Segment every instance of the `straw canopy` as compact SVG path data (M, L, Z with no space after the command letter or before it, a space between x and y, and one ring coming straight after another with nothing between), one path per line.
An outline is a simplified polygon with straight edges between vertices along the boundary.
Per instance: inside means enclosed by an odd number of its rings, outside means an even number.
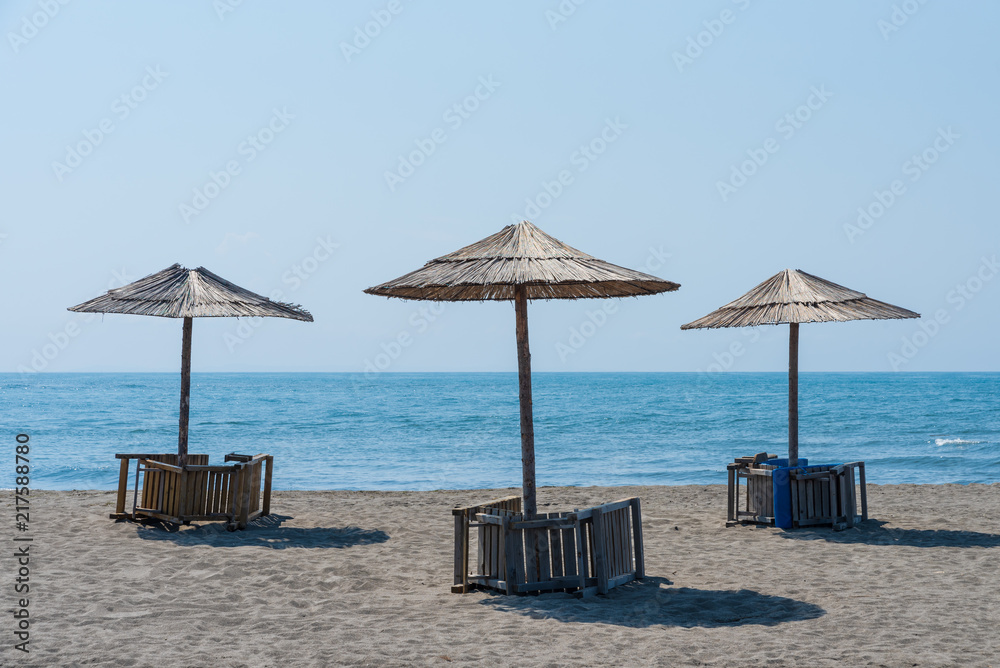
M365 290L369 294L408 299L452 301L514 300L516 286L524 286L528 300L623 297L646 295L678 290L679 284L600 260L569 246L549 235L528 221L504 228L499 232L478 242L428 262L424 267L394 280Z
M394 280L365 290L369 294L406 299L445 301L513 301L515 309L515 331L517 346L522 459L523 512L528 517L536 515L534 442L527 304L529 300L600 298L649 295L678 290L679 284L602 261L569 246L547 234L527 220L518 224L505 226L501 231L478 242L426 263L424 267Z
M799 270L786 269L758 285L740 298L693 322L683 325L681 329L717 328L836 321L917 318L918 314L903 308L872 299L861 293Z
M69 311L128 314L177 318L204 317L280 317L312 322L312 315L299 306L276 302L231 283L202 267L191 270L175 264L170 267L71 308Z
M786 269L765 281L740 298L693 322L683 325L681 329L717 328L789 324L788 438L789 466L797 466L799 436L798 423L799 329L801 323L838 321L919 318L919 313L869 298L864 294L801 271Z
M187 457L190 398L190 382L193 317L280 317L309 322L313 321L312 315L299 306L275 302L227 281L202 267L192 270L174 264L166 269L111 291L67 310L81 312L131 314L172 318L182 318L181 383L178 438L178 465L185 466Z

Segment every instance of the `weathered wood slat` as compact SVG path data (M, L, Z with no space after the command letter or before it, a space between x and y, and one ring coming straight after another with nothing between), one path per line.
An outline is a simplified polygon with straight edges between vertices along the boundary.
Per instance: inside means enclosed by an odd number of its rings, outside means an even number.
M864 462L856 462L859 474L860 495L862 506L862 512L861 516L863 522L868 520L868 509L866 487L865 466Z
M532 530L554 528L565 529L574 527L574 523L569 520L561 518L557 520L543 519L537 519L522 521L515 521L512 528L516 530Z
M564 577L557 579L551 579L545 582L536 582L517 584L514 587L516 593L524 593L550 591L565 589L574 589L579 587L579 581L575 578L568 578ZM587 578L588 585L596 588L596 580L592 578Z
M261 485L263 478L263 459L254 464L254 471L252 487L252 511L255 512L260 510L261 504Z
M559 578L563 577L565 572L564 565L564 555L562 543L562 529L554 528L549 530L549 542L552 565L551 577L555 578ZM549 516L554 517L559 514L554 513Z
M561 531L562 535L564 575L569 577L578 575L577 568L576 537L575 527L572 529L564 529Z
M820 489L820 504L824 511L831 514L830 511L831 507L830 502L830 480L827 478L818 480L818 484Z
M235 475L234 471L224 475L222 482L222 489L220 493L220 501L219 512L231 512L232 508L231 490Z
M514 582L519 583L527 582L525 566L525 553L524 538L525 532L511 530L514 537L513 546L515 575Z
M124 514L128 489L128 481L130 464L130 460L126 458L121 460L120 464L118 493L117 493L115 514L119 515Z
M640 579L645 577L644 549L641 516L641 504L639 498L634 498L632 506L632 517L633 539L635 554L635 569L636 577Z
M515 548L515 541L521 540L521 533L513 531L511 528L512 519L508 517L504 517L504 572L505 582L504 593L509 595L514 593L513 588L516 581L516 567L515 567L517 556Z
M602 510L595 508L592 514L593 542L595 574L598 580L598 592L605 595L608 591L607 583L608 577L608 569L605 538L605 523Z
M188 478L197 475L189 473L187 470L183 470L175 476L178 484L177 495L177 508L176 515L182 518L188 514L199 514L190 502L190 498L194 496L192 486Z
M736 517L736 487L737 473L735 468L727 467L727 475L728 479L727 484L728 494L727 521L735 521Z
M273 465L273 456L268 455L266 459L265 470L265 476L263 496L262 511L265 516L270 514L270 507L272 487Z
M467 557L468 559L468 524L461 515L456 514L454 517L455 541L454 566L454 587L460 587L461 591L456 593L465 593L468 574Z
M576 570L578 585L581 591L586 589L587 567L587 560L586 551L587 539L585 534L586 529L578 519L574 533L576 546Z
M808 518L814 518L817 516L814 498L814 480L806 480L801 482L804 489L806 500L806 514Z
M538 582L546 582L552 579L551 566L551 560L548 527L534 530L537 538Z
M793 519L793 527L795 524L795 518L801 517L801 511L797 491L794 486L790 486L791 511L791 515Z
M619 509L610 512L611 521L609 525L610 530L608 534L609 552L611 555L611 560L612 566L609 570L609 579L621 574L624 570L624 560L623 556L624 544L622 540L621 514L623 510Z
M191 510L187 512L194 514L205 514L204 508L207 494L207 472L199 471L194 472L188 472L188 476L194 480L188 481L193 484L193 489L188 492L193 501ZM182 516L187 513L181 513Z
M792 492L793 494L797 493L799 497L799 509L800 513L806 513L808 509L806 490L803 484L796 485L792 482Z
M626 498L624 499L620 499L607 504L602 504L596 508L599 508L604 514L630 507L633 498Z
M165 471L161 474L162 484L162 498L160 504L161 512L170 516L177 517L178 515L175 500L176 485L175 484L176 477Z
M486 561L486 545L488 538L488 534L482 529L486 527L480 527L477 533L477 573L482 574L487 574L489 573Z
M185 521L227 521L231 519L227 513L206 513L199 515L187 515L182 518L178 518L178 520Z

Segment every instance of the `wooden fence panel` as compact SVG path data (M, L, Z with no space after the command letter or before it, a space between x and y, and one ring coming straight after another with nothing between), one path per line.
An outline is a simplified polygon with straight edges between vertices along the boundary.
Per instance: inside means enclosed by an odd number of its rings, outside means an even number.
M541 514L526 520L520 513L519 498L517 504L504 500L468 508L454 509L456 546L453 592L466 592L472 587L484 587L507 593L524 593L536 591L575 590L578 595L607 592L610 588L644 576L640 504L637 499L628 499L581 511ZM471 528L475 526L477 557L474 572L468 573L468 556Z

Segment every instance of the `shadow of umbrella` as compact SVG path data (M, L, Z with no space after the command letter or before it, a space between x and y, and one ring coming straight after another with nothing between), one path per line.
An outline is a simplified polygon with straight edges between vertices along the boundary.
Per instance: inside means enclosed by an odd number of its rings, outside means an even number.
M341 528L315 527L293 527L281 526L286 521L294 518L282 515L270 515L250 522L253 532L227 532L223 524L215 523L200 525L195 524L185 527L153 520L141 523L136 528L137 536L143 540L168 541L184 546L205 545L222 548L256 546L274 549L299 548L330 548L339 549L384 543L390 539L389 535L381 530L360 528L351 526Z
M855 525L855 531L847 532L838 532L801 528L781 533L782 538L798 540L823 540L834 543L881 545L889 545L928 548L938 547L981 548L991 548L1000 547L1000 534L994 534L971 531L951 530L919 529L887 528L885 521L870 520Z
M827 612L817 605L784 597L769 595L750 590L702 590L690 588L668 588L661 586L671 583L663 578L647 578L613 590L604 598L578 599L569 594L551 594L529 597L492 596L480 602L499 611L517 613L536 619L552 619L567 623L599 623L632 628L643 628L656 626L716 628L752 625L772 626L822 617Z

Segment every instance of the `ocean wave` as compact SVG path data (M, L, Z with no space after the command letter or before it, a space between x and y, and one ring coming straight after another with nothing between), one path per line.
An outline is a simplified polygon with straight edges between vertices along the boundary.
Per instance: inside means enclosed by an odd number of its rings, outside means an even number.
M968 440L957 438L937 438L934 442L936 446L959 445L971 445L982 444L984 441Z

